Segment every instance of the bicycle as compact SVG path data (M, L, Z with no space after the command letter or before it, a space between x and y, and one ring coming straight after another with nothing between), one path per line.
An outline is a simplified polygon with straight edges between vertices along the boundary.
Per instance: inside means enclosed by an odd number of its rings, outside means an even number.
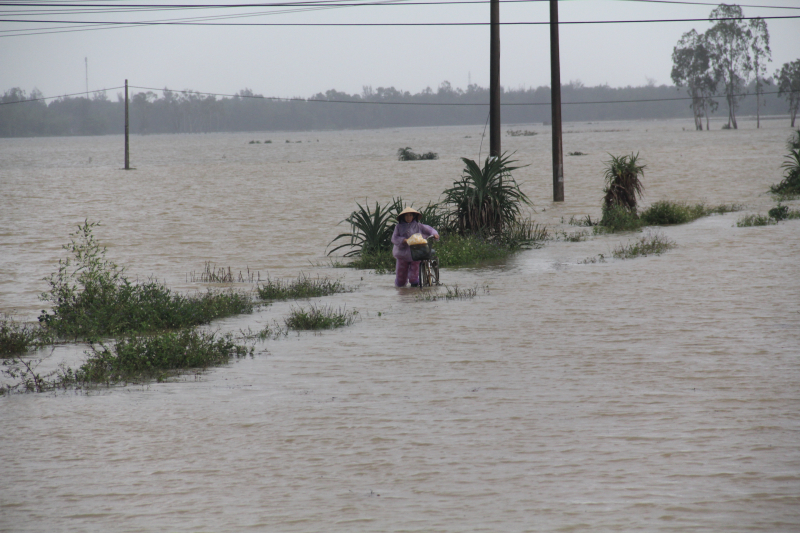
M428 244L410 245L412 260L420 262L419 275L420 273L420 287L429 287L440 284L439 261L435 251L432 247L430 242L430 238Z

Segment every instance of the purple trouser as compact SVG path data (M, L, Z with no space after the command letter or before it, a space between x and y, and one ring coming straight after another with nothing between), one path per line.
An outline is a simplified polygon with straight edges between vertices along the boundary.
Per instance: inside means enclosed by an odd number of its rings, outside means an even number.
M420 261L408 261L401 259L396 259L396 274L395 287L404 287L409 280L413 284L419 284L419 271Z

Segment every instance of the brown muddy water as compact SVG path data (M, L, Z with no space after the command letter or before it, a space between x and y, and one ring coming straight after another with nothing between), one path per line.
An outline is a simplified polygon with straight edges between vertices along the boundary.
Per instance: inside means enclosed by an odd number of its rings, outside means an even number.
M541 135L503 138L504 147L530 166L515 174L535 203L534 218L554 231L580 231L562 222L573 215L600 217L603 160L634 151L647 163L644 205L660 199L746 205L746 210L659 230L678 245L663 256L580 264L639 234L592 237L582 242L554 242L491 266L444 270L444 283L480 289L474 300L418 302L416 289L395 290L391 276L326 267L325 248L357 201L385 201L397 194L419 205L433 199L459 175L461 156L477 157L482 126L342 132L230 134L133 137L131 172L121 171L122 137L0 140L0 310L33 322L42 306L38 300L72 230L85 219L102 222L95 235L132 277L155 276L182 292L208 288L186 280L207 262L285 279L304 273L341 278L356 290L321 301L359 311L360 320L351 327L320 334L305 333L257 344L255 357L170 382L75 393L11 395L0 399L0 531L800 531L800 220L767 227L737 228L734 222L745 213L764 213L776 203L765 191L779 179L788 121L766 121L763 130L746 120L739 131L694 132L689 121L573 123L565 126L564 149L590 155L565 158L566 203L552 204L548 129L526 125ZM301 303L282 303L212 324L218 330L260 329ZM85 346L67 345L40 353L43 369L80 362ZM405 146L440 153L439 161L397 162L394 152Z

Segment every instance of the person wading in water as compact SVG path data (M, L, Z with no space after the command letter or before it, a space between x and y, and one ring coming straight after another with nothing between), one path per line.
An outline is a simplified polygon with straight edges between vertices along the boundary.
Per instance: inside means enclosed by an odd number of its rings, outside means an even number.
M396 259L396 272L395 287L404 287L409 280L412 287L419 286L419 261L413 261L408 243L408 238L417 233L427 239L431 237L438 240L439 234L435 229L420 222L421 213L407 206L398 216L398 223L395 227L391 240L393 244L393 255Z

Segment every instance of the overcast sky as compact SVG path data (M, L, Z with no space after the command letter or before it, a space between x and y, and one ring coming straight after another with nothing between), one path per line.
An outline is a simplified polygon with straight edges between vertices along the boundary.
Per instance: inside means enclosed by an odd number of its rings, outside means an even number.
M144 26L19 36L19 29L34 33L67 27L41 21L145 21L237 14L247 17L214 21L246 23L282 22L287 23L489 22L489 3L444 5L402 5L426 0L392 0L396 5L354 6L284 12L287 8L259 7L119 13L27 15L18 14L31 8L0 6L0 19L25 19L39 21L31 23L0 22L0 92L17 86L27 91L37 87L46 97L85 91L86 75L84 58L88 58L89 90L122 86L126 77L133 86L192 90L229 94L247 88L265 96L306 97L330 89L360 94L363 86L390 87L416 92L448 80L454 87L466 88L469 82L489 86L489 27L311 27ZM670 84L671 52L681 35L692 28L704 32L710 25L704 21L625 24L564 25L560 28L562 84L579 79L584 85L637 86L649 83ZM501 27L501 83L509 88L549 85L549 30L547 25ZM707 18L715 4L694 5L606 0L575 0L559 2L560 21ZM800 19L768 20L773 61L768 68L770 75L784 63L800 58ZM501 3L501 22L549 21L548 2ZM743 8L746 16L800 15L800 9L770 9L764 6L800 7L799 0L753 0ZM132 0L84 1L79 4L132 5ZM165 5L152 0L135 3ZM215 5L235 3L216 0Z

